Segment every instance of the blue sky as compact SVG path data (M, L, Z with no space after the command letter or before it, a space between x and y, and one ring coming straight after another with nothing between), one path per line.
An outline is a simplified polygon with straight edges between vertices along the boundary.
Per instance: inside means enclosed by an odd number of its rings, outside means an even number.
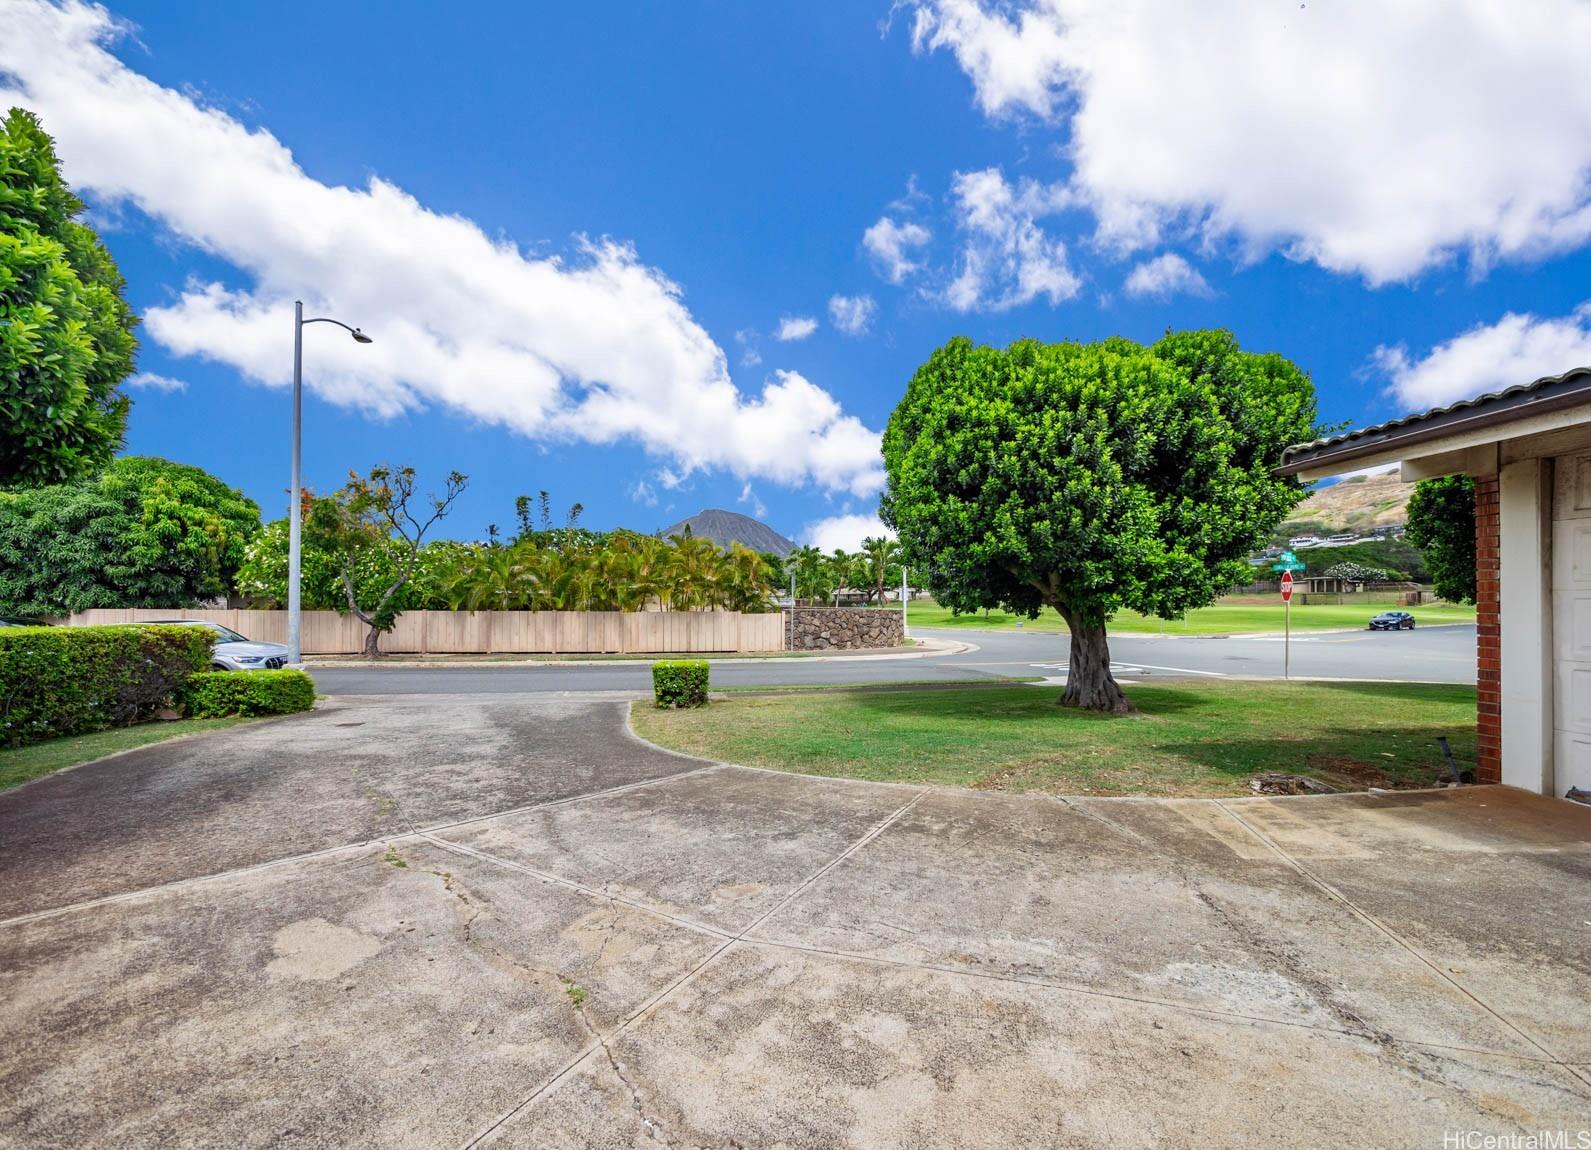
M378 342L362 349L326 325L306 331L306 477L321 491L379 460L468 473L472 483L446 533L470 537L511 521L513 496L548 488L559 506L581 500L589 526L653 529L710 505L748 511L794 537L852 543L877 505L876 438L914 368L944 340L1154 338L1167 327L1229 326L1247 348L1281 351L1313 375L1326 421L1364 423L1591 361L1591 84L1582 65L1591 19L1576 0L1540 0L1525 19L1488 4L1296 6L1256 0L1158 18L1100 0L746 3L523 5L123 3L107 9L0 0L0 97L39 111L146 315L128 449L205 466L279 514L285 502L292 297L364 327Z

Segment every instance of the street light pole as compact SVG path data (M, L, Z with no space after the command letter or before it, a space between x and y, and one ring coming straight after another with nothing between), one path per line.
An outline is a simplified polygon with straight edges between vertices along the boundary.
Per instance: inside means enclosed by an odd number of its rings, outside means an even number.
M301 573L302 557L301 534L302 505L301 488L302 364L303 327L308 323L327 322L345 328L357 343L368 344L374 341L359 329L325 316L304 320L302 301L295 301L294 363L293 368L291 455L291 482L289 520L288 601L288 663L295 666L302 663L301 624Z
M294 360L292 394L291 473L289 526L288 603L288 663L295 666L302 662L301 639L301 427L302 405L302 346L303 306L301 301L295 301Z

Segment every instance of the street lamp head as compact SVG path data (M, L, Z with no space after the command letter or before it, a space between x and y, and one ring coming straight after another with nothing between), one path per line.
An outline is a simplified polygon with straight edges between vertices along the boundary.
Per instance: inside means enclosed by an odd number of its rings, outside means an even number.
M351 333L354 340L359 343L364 344L370 344L373 342L372 338L364 333L358 328L354 328Z

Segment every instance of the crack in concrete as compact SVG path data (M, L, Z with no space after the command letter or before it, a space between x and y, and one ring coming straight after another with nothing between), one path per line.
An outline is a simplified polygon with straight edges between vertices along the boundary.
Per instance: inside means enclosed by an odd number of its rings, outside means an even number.
M717 765L697 768L584 793L540 802L502 811L412 829L399 836L383 835L266 860L231 869L204 874L17 915L0 921L0 930L55 917L179 891L279 867L368 850L372 848L417 837L451 847L446 840L429 838L447 831L532 811L600 799L629 791L685 778L714 769Z
M1277 969L1342 1024L1342 1032L1364 1038L1376 1044L1394 1062L1422 1081L1462 1093L1473 1100L1472 1093L1432 1070L1423 1060L1430 1056L1417 1048L1411 1049L1395 1035L1373 1024L1340 997L1340 990L1306 964L1294 948L1279 943L1243 919L1205 887L1185 861L1145 835L1117 823L1096 810L1068 802L1069 808L1096 820L1139 845L1144 850L1165 861L1181 883L1214 915L1243 951L1259 961L1261 966Z
M1330 898L1344 906L1356 916L1398 945L1443 981L1479 1007L1482 1011L1586 1085L1591 1087L1591 1077L1557 1055L1523 1028L1509 1019L1427 957L1418 947L1357 904L1284 850L1273 840L1222 801L1215 800L1216 805L1236 822L1272 850L1284 863Z

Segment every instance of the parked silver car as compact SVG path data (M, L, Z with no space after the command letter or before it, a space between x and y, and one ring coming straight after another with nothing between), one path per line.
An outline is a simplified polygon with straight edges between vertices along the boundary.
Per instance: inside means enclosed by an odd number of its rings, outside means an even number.
M290 649L284 644L252 641L221 624L198 620L154 620L148 625L178 625L200 627L213 631L218 636L212 649L212 670L230 670L280 669L287 664Z

